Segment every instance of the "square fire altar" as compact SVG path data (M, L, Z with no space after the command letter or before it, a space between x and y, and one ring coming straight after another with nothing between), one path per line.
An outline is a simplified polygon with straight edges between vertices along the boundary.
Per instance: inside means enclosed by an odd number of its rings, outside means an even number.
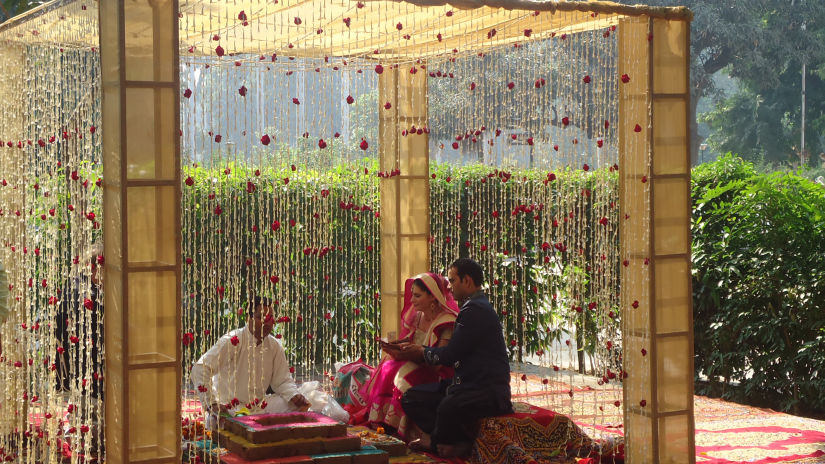
M388 454L371 446L362 448L360 436L348 435L346 426L318 413L308 412L292 412L294 413L252 415L225 419L218 433L221 446L231 451L221 459L224 464L244 464L250 462L261 464L295 464L300 463L311 464L381 464L388 463Z

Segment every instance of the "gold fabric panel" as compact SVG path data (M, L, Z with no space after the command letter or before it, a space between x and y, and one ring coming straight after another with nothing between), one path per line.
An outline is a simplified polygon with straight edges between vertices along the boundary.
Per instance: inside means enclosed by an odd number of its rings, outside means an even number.
M693 439L692 297L690 287L690 178L688 126L688 23L645 18L623 20L620 25L619 74L628 74L630 81L620 85L620 194L623 219L621 229L622 256L626 264L622 270L622 291L624 347L623 360L629 377L625 381L624 398L625 426L628 462L695 462Z
M425 73L410 73L408 69L396 68L385 71L379 78L379 103L382 107L380 111L379 137L381 169L385 171L401 170L401 175L381 179L381 229L382 335L395 339L398 334L405 282L408 277L429 270L429 182L427 177L429 169L429 154L426 134L404 137L401 131L412 127L422 128L427 126L427 81ZM392 110L384 110L383 105L389 101Z
M141 369L129 371L129 386L132 393L129 398L128 428L130 449L129 458L131 462L148 460L173 459L179 456L180 427L172 427L171 424L175 422L179 423L179 392L168 387L177 383L176 366L165 368Z
M106 185L104 192L104 240L108 264L105 268L106 416L107 463L180 461L180 323L180 162L178 141L179 113L179 82L177 0L124 2L104 0L101 6L101 53L103 92L103 156ZM119 30L118 21L124 21L125 29Z
M174 157L175 141L179 136L177 128L174 123L175 116L167 110L174 105L177 98L177 90L172 88L127 88L125 100L127 144L126 151L127 167L127 179L159 179L170 180L174 178L177 166L173 164Z

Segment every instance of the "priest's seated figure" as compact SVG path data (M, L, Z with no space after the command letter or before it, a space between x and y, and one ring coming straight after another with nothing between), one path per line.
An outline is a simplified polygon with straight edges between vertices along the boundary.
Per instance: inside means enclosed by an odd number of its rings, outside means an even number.
M221 415L232 414L245 407L265 413L281 413L307 410L310 402L300 393L290 373L284 350L280 343L272 334L275 321L271 302L265 298L257 296L250 301L247 324L243 327L226 333L191 368L191 380L197 391L206 416L206 425L212 429L216 426Z

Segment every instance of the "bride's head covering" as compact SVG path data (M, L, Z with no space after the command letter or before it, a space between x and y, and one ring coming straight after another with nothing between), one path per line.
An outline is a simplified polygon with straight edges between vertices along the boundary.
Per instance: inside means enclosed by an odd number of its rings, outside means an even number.
M448 288L448 283L445 277L436 273L428 272L411 277L405 281L404 306L401 315L401 329L399 338L404 338L416 329L414 322L416 311L412 302L412 286L416 280L420 280L435 298L439 305L439 309L455 315L459 313L459 307L453 297L451 292Z

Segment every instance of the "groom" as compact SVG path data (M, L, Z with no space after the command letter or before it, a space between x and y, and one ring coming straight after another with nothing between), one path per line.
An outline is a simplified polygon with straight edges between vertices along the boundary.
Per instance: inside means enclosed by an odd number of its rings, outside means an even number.
M486 295L481 290L483 271L479 264L469 259L463 258L455 261L448 270L448 279L454 298L464 302L456 319L455 330L447 346L435 348L412 344L405 345L396 358L434 365L454 366L455 377L438 383L413 386L403 396L401 402L404 412L424 432L430 435L410 443L411 448L435 453L443 457L459 457L469 454L476 434L475 425L480 418L511 413L510 375L507 349L504 341L502 326Z

